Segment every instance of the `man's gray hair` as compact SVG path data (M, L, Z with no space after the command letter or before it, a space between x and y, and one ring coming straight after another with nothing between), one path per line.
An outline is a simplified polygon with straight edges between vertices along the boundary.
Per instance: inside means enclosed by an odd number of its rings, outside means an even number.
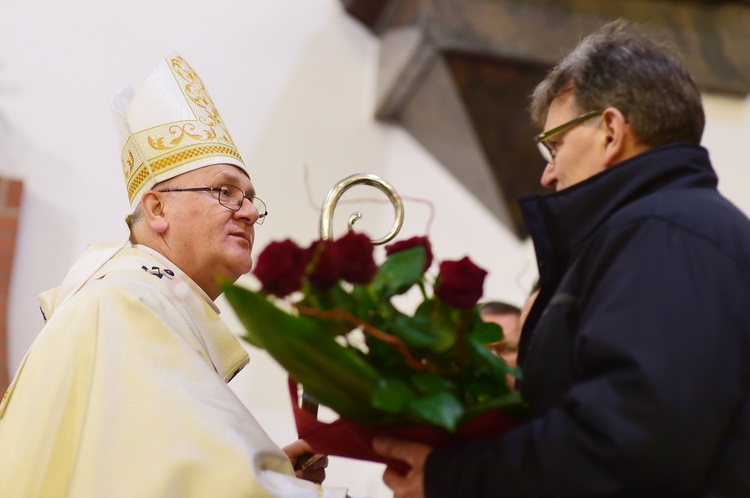
M541 129L544 125L550 105L556 97L572 92L578 114L613 107L622 112L641 143L650 147L681 141L700 143L705 122L700 92L678 55L673 49L644 35L638 26L630 22L619 20L608 23L599 30L583 39L574 50L552 69L534 91L530 107L532 120Z
M125 220L128 228L132 231L134 226L143 216L143 212L140 203L139 203L131 214L128 215Z
M143 217L143 213L140 202L139 202L131 214L127 215L125 220L128 227L132 233L133 228L139 220ZM150 190L156 190L174 188L179 182L178 177L174 177L158 183L152 186Z

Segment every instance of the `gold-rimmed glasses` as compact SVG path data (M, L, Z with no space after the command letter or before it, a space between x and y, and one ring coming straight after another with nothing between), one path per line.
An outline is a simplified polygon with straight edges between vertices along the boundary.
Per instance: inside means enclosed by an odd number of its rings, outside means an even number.
M541 154L548 164L554 162L555 156L555 149L546 141L551 138L591 118L603 114L602 110L597 110L585 113L571 120L549 130L543 132L535 136L534 139Z

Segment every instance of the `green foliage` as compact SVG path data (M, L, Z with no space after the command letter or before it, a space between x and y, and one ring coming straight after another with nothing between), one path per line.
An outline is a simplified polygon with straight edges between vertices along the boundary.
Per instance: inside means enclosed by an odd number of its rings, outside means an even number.
M520 372L493 354L485 344L502 339L502 330L498 325L482 322L475 306L469 309L459 309L431 294L426 283L425 270L426 253L424 247L418 246L389 254L368 284L351 284L341 281L322 292L303 280L298 298L291 303L296 311L288 312L281 308L279 299L229 283L223 283L224 294L245 328L244 340L269 352L310 395L345 418L374 426L397 424L424 424L453 431L462 423L484 410L495 409L511 414L523 412L523 401L507 384L507 376L520 376ZM394 306L390 299L417 287L422 293L422 301L413 313L405 313ZM351 336L352 330L360 330L365 344L358 343Z

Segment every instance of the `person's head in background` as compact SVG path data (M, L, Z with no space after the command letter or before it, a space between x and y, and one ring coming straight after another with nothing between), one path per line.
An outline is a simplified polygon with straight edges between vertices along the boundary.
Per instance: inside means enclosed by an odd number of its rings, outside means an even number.
M516 366L517 362L516 358L518 349L518 342L520 338L521 323L520 321L521 311L518 307L508 303L497 301L489 301L480 304L479 311L481 318L486 322L491 322L496 323L502 327L503 331L503 339L497 342L488 344L488 347L498 356L511 366Z

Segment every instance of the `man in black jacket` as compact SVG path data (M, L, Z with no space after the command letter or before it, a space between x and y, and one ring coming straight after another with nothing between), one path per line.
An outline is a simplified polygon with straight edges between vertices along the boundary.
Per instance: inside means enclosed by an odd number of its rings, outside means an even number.
M520 389L532 412L530 420L501 437L475 441L452 450L436 450L421 444L385 438L375 440L375 448L382 454L408 462L413 469L404 476L388 468L383 477L397 497L568 496L575 497L750 496L750 294L750 221L719 193L707 151L699 145L705 121L699 91L683 65L662 46L642 35L635 26L618 20L586 38L538 86L532 98L531 115L544 131L535 138L548 163L541 181L558 192L520 200L537 255L541 290L523 329L519 361L525 373Z

